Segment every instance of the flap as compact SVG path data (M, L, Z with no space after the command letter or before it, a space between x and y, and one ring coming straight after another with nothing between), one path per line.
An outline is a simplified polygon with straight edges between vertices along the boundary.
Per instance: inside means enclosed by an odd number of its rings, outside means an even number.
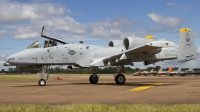
M145 45L143 46L142 46L135 48L130 49L124 52L125 54L129 54L129 55L137 53L140 53L145 52L143 53L147 52L145 53L149 52L162 48L162 47L155 46Z

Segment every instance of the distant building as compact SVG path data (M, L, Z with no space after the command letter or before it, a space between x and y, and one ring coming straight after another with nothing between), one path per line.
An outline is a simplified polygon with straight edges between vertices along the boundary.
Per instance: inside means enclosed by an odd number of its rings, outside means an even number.
M15 70L13 68L9 68L8 70L9 72L13 72Z
M16 68L14 68L14 71L17 72L19 70Z

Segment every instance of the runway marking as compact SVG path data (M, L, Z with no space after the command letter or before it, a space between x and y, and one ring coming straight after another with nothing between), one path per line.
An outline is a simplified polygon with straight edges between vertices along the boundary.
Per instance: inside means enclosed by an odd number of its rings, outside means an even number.
M155 83L147 85L146 85L135 88L133 88L126 91L140 91L148 89L156 86L160 86L164 84L165 83Z

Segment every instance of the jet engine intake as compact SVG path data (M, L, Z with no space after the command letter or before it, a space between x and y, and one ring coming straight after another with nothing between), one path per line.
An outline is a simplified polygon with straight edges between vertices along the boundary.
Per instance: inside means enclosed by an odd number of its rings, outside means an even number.
M146 67L146 65L154 64L159 61L144 61L143 63Z
M146 44L155 40L151 39L148 39L136 37L126 37L125 39L124 37L123 44L124 48L127 50L131 48L138 47L138 46Z
M109 42L108 46L111 47L122 47L123 46L123 42L120 40L113 40Z

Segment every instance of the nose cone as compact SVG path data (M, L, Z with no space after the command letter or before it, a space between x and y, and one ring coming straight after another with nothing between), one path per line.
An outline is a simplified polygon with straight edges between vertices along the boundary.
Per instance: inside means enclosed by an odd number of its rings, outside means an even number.
M11 63L15 61L15 55L11 55L7 57L6 60L7 63Z
M9 55L6 59L7 64L9 61Z

